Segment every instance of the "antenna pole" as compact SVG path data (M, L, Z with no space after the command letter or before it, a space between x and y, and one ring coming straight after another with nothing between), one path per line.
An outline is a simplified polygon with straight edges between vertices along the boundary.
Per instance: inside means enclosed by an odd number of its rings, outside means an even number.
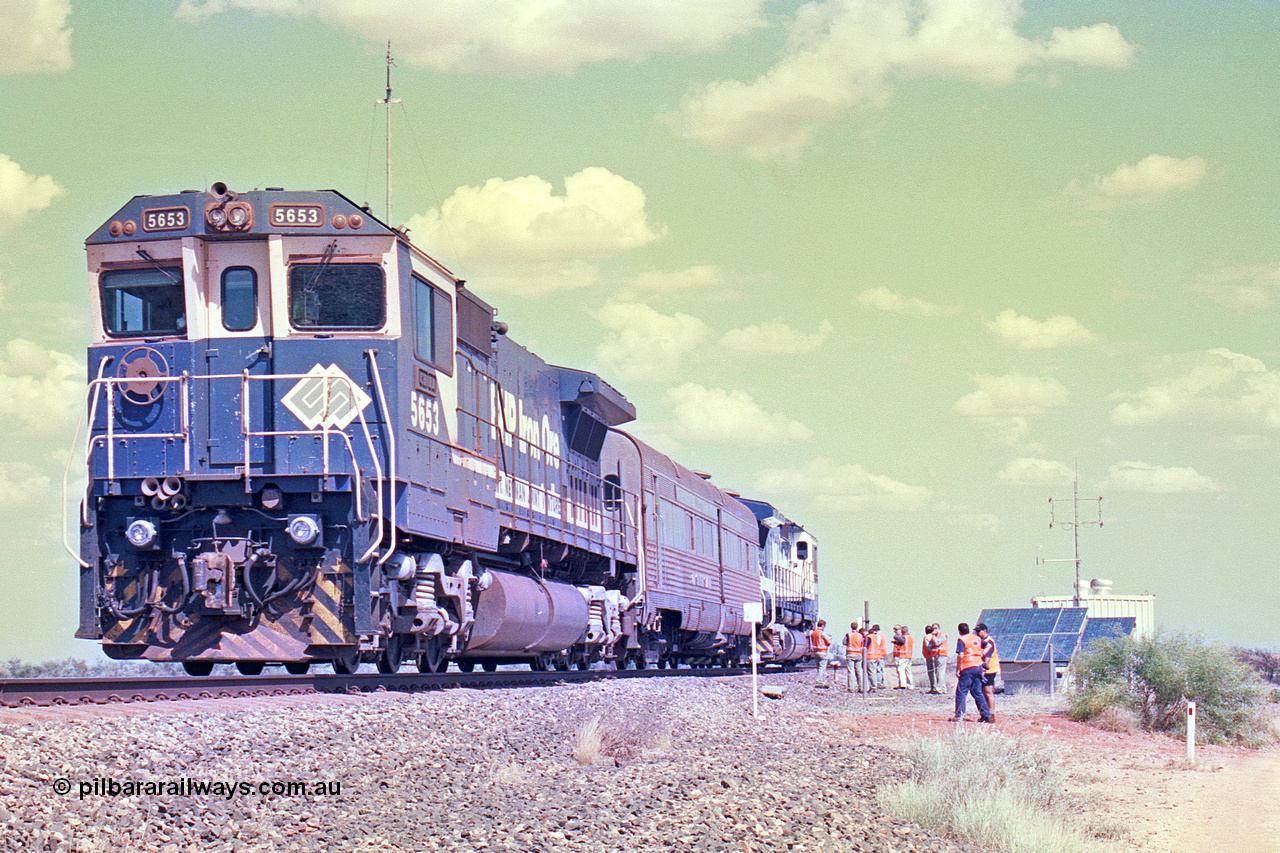
M388 225L394 228L392 217L392 148L391 105L400 103L400 99L392 99L391 72L394 63L391 53L391 44L388 40L386 58L386 97L377 101L378 105L386 105L386 122L385 139L386 149L385 158L386 180L386 221Z
M1072 526L1074 536L1074 545L1075 583L1072 600L1074 607L1080 607L1080 565L1079 530L1081 526L1103 526L1101 511L1101 497L1096 498L1098 506L1098 516L1096 520L1081 522L1080 517L1080 502L1078 487L1078 461L1077 461L1073 483L1073 520L1069 522L1060 522L1056 520L1054 512L1055 499L1049 498L1051 514L1050 529L1056 524L1060 526ZM1057 503L1062 503L1062 499L1058 499ZM1086 499L1092 501L1096 499Z

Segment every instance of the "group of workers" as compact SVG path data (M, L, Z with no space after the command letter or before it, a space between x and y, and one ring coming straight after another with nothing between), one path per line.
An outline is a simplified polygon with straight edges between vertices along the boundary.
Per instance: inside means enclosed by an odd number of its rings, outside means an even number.
M893 689L914 689L912 665L916 655L915 639L905 625L894 625L891 639L876 623L866 627L854 621L843 639L844 662L847 669L847 691L853 692L870 692L885 689L885 663L891 659L898 681ZM971 633L968 623L960 623L955 647L956 661L955 722L964 719L968 696L973 696L981 722L994 722L993 706L996 681L1000 671L1000 661L995 640L991 637L985 624L978 623ZM946 691L947 677L948 638L938 624L926 626L921 648L929 683L929 694L940 695ZM828 673L833 662L839 663L839 657L832 649L832 640L826 632L826 621L820 618L808 635L817 665L817 687L827 689L831 687Z

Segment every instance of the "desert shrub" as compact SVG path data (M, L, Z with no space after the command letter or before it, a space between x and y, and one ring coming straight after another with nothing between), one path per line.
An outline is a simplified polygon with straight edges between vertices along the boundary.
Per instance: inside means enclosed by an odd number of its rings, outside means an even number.
M1257 674L1230 651L1185 634L1168 635L1158 634L1140 639L1120 637L1100 641L1072 662L1073 687L1068 696L1068 715L1075 720L1093 720L1112 707L1131 712L1143 729L1185 736L1187 702L1194 701L1197 706L1197 740L1205 742L1236 742L1253 745L1268 741L1271 731L1264 712L1265 690Z
M1254 669L1263 680L1274 684L1280 684L1280 652L1261 649L1249 649L1237 648L1232 650L1237 658Z
M1080 853L1097 849L1095 844L1067 821L1072 808L1064 799L1066 776L1055 753L991 731L958 730L945 737L918 737L899 746L913 767L908 780L881 788L877 799L885 809L927 828L978 843L984 847L1012 853Z

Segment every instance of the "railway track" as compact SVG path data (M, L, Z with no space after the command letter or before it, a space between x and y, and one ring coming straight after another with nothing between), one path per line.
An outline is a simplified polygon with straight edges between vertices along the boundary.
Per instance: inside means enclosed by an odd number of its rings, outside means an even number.
M42 678L0 679L0 705L11 707L102 704L264 696L312 693L355 694L389 691L408 693L459 688L486 689L540 686L622 678L665 677L712 677L749 673L748 667L675 670L501 671L490 673L358 673L347 675L324 673L299 675L277 674L213 676L143 676L132 678Z

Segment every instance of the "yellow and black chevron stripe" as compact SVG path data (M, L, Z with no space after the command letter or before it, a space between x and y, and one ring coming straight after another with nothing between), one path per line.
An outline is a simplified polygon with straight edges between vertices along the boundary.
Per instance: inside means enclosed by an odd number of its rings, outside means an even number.
M303 627L309 632L312 643L318 645L343 645L355 643L358 639L352 629L354 614L354 588L351 568L339 558L331 560L327 559L321 568L318 578L308 594L304 596L303 613Z

